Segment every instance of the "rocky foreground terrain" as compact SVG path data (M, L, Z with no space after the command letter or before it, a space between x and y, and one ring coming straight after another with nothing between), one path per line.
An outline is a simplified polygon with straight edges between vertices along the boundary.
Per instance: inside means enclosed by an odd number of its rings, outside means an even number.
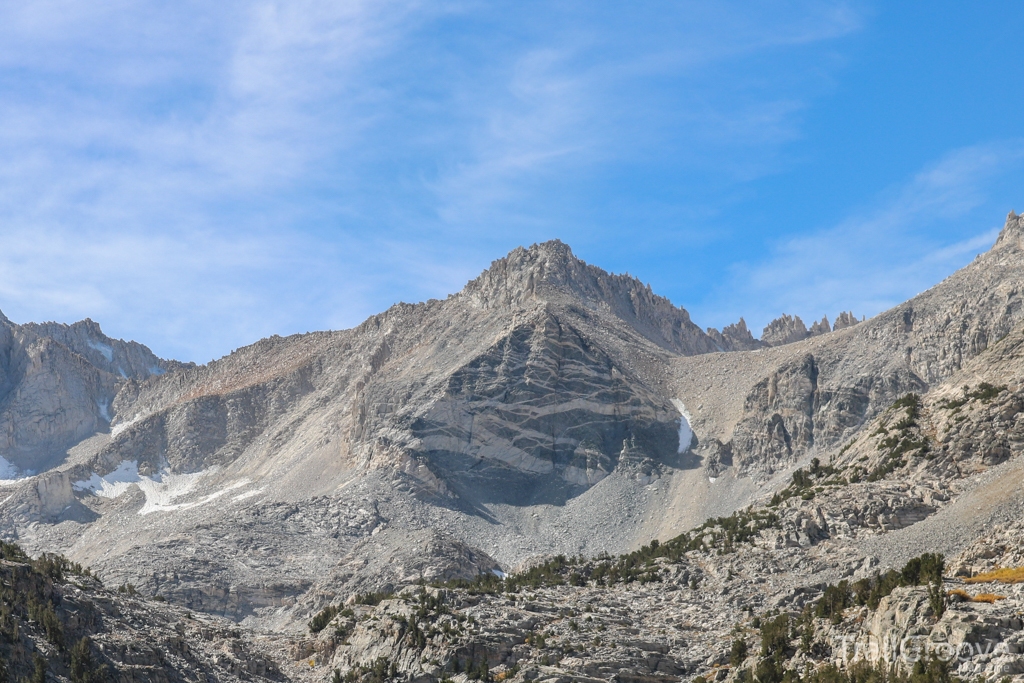
M158 359L141 345L108 339L94 323L18 325L0 317L0 450L0 532L5 538L4 587L35 575L36 603L5 592L1 651L12 677L147 680L570 680L863 680L914 675L914 681L1022 677L1024 486L1024 221L1012 212L994 248L932 289L868 321L842 313L833 325L783 315L755 339L743 322L706 332L639 281L584 264L558 241L515 250L447 300L399 305L351 330L266 339L201 368ZM58 575L34 557L62 552ZM871 662L899 662L895 674Z

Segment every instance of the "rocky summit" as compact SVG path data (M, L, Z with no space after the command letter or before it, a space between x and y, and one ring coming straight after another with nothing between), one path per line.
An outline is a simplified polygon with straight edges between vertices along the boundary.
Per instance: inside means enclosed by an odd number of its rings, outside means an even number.
M743 319L721 330L699 328L689 315L639 281L583 263L560 241L514 250L448 299L397 305L352 329L264 339L203 367L159 359L141 344L107 338L93 321L17 325L0 314L0 662L0 678L87 681L443 681L793 682L1024 680L1024 220L1011 212L995 246L930 290L869 320L845 312L807 324L784 313L755 338Z

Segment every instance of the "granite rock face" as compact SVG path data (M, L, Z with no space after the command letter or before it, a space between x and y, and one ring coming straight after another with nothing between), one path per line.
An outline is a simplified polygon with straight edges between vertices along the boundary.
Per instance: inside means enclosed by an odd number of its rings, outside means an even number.
M763 479L815 452L822 452L851 438L864 423L907 392L923 392L954 374L1023 321L1020 268L1024 255L1021 246L1021 218L1011 215L993 249L930 290L874 318L834 332L778 347L771 361L760 362L766 371L761 377L752 373L741 404L721 410L730 417L715 427L723 443L730 443L741 471ZM728 356L707 364L706 372L727 375L743 362ZM789 330L801 330L798 320L784 316L776 329L782 340Z
M13 470L9 475L46 470L64 458L67 449L95 433L107 430L114 413L113 401L122 383L128 378L142 379L161 374L181 364L160 360L141 344L109 339L91 319L68 326L55 323L16 325L0 313L0 456Z

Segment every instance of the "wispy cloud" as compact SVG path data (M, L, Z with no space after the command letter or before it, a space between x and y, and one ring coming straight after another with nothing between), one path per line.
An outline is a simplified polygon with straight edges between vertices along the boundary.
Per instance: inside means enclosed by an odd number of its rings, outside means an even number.
M728 184L773 171L779 148L800 135L800 116L821 87L821 67L802 65L777 76L770 56L830 41L857 31L863 18L850 3L654 3L626 11L584 3L479 3L468 0L228 1L223 4L45 0L0 7L0 307L15 320L97 318L114 334L138 338L162 354L203 361L263 335L352 324L398 299L419 299L451 292L509 247L556 235L576 242L619 230L619 221L603 217L620 185L647 190L636 169L664 170L662 185L717 178ZM661 216L658 198L622 199L615 209L638 224ZM712 209L697 204L685 209L695 215Z
M1024 165L1024 141L1014 140L956 149L918 172L902 186L892 188L873 206L816 233L783 240L761 261L735 264L731 279L721 287L717 301L705 305L704 311L720 325L743 314L755 330L783 312L802 315L807 323L826 314L831 318L841 310L853 310L855 314L872 316L932 286L992 245L1001 226L988 213L978 215L976 209L988 205L995 180Z
M799 136L800 115L820 84L808 85L823 73L816 69L787 74L788 84L761 69L760 61L773 51L831 40L859 30L863 19L848 3L787 3L770 5L690 2L674 13L648 7L609 18L607 11L589 5L564 24L556 21L544 39L545 48L526 51L509 64L499 64L491 80L467 82L459 104L483 117L471 127L465 151L430 184L438 196L441 217L448 227L472 226L500 214L511 229L521 230L524 225L565 230L564 216L552 202L523 202L546 188L571 188L580 177L590 178L622 164L663 164L666 153L673 154L673 163L732 179L749 179L773 169L778 148Z

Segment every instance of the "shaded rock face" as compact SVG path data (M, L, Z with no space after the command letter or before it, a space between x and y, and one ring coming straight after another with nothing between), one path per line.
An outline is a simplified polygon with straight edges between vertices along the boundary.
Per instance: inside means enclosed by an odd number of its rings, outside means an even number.
M672 405L620 370L599 347L590 343L575 329L549 314L531 326L515 329L485 353L450 376L443 397L411 426L414 434L421 442L424 454L461 495L519 504L538 495L545 499L531 502L554 502L576 487L596 484L614 469L626 441L630 441L652 459L663 462L673 460L678 450L678 414Z
M760 478L768 476L791 465L819 445L826 447L833 445L862 425L867 417L907 393L924 391L928 386L912 373L898 369L886 376L861 376L854 379L834 375L835 366L821 368L817 359L810 353L788 362L756 385L744 401L744 415L735 428L731 448L738 454L737 465L740 472Z
M119 411L120 422L114 423L115 439L100 452L105 469L115 469L122 460L135 460L149 471L157 471L166 466L174 473L191 473L232 462L277 420L289 412L290 407L313 391L309 368L303 368L265 384L255 384L222 394L206 394L174 403L167 409L134 420L130 410L124 415L126 397L139 388L133 383L123 389L115 404Z
M805 325L799 316L794 317L785 314L769 323L764 329L761 338L762 343L769 346L778 346L797 342L807 338L809 334Z
M17 325L0 315L0 456L23 472L39 472L60 461L69 447L98 432L106 431L113 416L113 401L121 382L127 377L143 379L177 365L159 359L142 345L107 338L94 322L87 320L70 326L54 323Z
M748 472L754 467L770 474L780 463L787 464L792 461L794 453L804 452L814 444L814 417L819 406L818 383L819 370L813 356L808 354L784 366L756 385L745 401L744 410L748 417L738 424L734 433L733 450L739 454L738 463L741 471Z

